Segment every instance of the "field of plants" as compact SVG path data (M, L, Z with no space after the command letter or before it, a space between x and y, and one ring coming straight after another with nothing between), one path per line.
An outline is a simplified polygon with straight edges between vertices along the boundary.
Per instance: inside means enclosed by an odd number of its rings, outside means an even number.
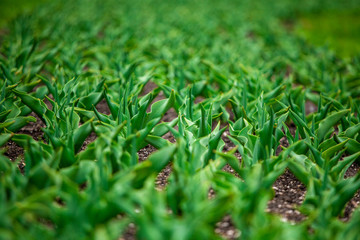
M147 239L151 240L220 239L360 239L360 58L358 41L360 37L359 1L267 0L177 0L162 1L158 0L54 0L37 3L13 13L0 28L0 239ZM341 30L347 28L342 40L314 41L307 37L326 30L323 24L316 31L316 17L336 28L336 20L329 18L339 12L354 24L337 26Z

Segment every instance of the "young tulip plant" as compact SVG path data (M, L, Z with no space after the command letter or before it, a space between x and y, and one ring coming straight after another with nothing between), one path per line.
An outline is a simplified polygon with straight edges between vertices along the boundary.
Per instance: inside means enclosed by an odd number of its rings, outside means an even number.
M220 138L226 128L220 129L220 123L212 130L212 121L220 116L212 114L212 105L205 106L201 103L197 104L193 104L194 108L189 109L188 105L184 104L180 106L178 120L178 130L168 126L167 127L176 138L176 150L172 158L171 166L172 170L166 192L157 192L151 183L146 191L146 197L140 201L139 213L134 216L134 221L138 228L138 237L152 239L194 239L205 236L212 239L218 239L213 230L216 223L224 217L229 201L228 197L217 197L209 202L208 195L216 172L221 170L224 167L225 163L222 159L216 158L215 151L221 151L225 143ZM201 182L200 186L191 183L193 182ZM191 101L191 95L185 102ZM206 219L202 217L205 213L208 217Z

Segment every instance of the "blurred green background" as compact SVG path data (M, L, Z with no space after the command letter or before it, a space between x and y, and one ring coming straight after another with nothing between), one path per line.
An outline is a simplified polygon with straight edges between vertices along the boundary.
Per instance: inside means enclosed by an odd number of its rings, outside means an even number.
M296 30L298 34L304 37L313 43L320 46L326 44L337 52L338 55L345 57L351 56L360 51L360 15L359 11L355 12L351 10L349 11L342 11L336 12L336 11L305 15L299 18L299 25Z
M350 57L360 53L360 0L344 0L340 1L328 0L271 0L267 1L261 0L253 1L254 7L254 12L259 13L259 8L263 11L277 11L278 16L283 20L284 26L288 28L291 33L294 33L304 38L311 43L317 46L326 46L335 51L336 54L342 57ZM0 0L0 34L6 27L8 22L20 15L26 12L28 13L39 4L46 4L46 0ZM270 5L272 9L267 9Z
M47 0L1 0L0 3L0 28L3 28L6 23L14 18L18 15L25 12L30 12L37 5L42 3L46 1Z

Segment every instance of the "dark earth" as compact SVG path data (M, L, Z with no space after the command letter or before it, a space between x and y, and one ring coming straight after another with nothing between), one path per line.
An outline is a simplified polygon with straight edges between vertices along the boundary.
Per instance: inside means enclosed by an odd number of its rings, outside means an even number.
M277 179L273 186L274 194L274 198L269 201L266 211L280 216L284 221L288 221L296 223L304 220L307 218L297 210L303 201L306 193L306 188L287 168L284 173ZM239 232L234 226L230 216L224 216L223 220L216 224L214 231L221 236L227 239L235 239L239 236ZM23 155L25 151L11 140L5 146L6 150L5 155L12 161L16 161L22 173L25 165ZM44 123L33 113L30 115L33 116L38 120L36 122L32 122L21 129L18 133L30 135L36 140L44 140L41 128L45 127ZM159 191L166 191L167 182L172 170L171 164L169 164L159 173L155 181L156 187ZM343 221L348 221L351 217L352 212L360 205L360 189L347 204L343 216L339 217ZM138 152L139 162L144 161L157 149L150 145L148 145ZM126 230L120 239L129 240L136 239L136 226L131 223ZM345 178L351 177L355 175L359 172L360 168L359 164L355 161L345 174ZM234 145L226 136L230 133L226 130L222 137L225 143L223 151L228 151L234 147ZM104 99L96 107L99 112L106 114L111 114ZM171 108L164 116L162 120L167 122L177 117L176 112ZM149 82L144 88L142 96L156 87L156 84ZM90 143L96 139L96 134L92 133L85 141L82 150ZM311 103L306 103L306 112L308 113L316 111L316 106ZM174 138L169 132L163 137L171 142L175 142ZM235 171L228 165L223 168L223 171L235 174ZM288 144L285 138L280 140L280 145L287 147ZM215 195L214 191L210 188L209 195L210 200ZM163 99L164 95L161 93L157 96L156 101ZM289 129L294 132L295 126L290 124ZM240 154L236 152L235 155L241 161ZM279 147L276 154L281 151Z

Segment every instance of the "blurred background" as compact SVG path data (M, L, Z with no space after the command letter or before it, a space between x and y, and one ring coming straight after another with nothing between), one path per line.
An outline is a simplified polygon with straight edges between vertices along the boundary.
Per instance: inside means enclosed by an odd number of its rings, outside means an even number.
M350 57L360 52L360 0L262 0L252 1L242 0L225 0L229 5L238 6L233 12L228 12L228 14L236 14L236 10L246 9L248 15L255 18L268 13L279 18L283 26L290 32L304 38L312 44L319 46L327 46L336 52L338 56L346 57ZM0 0L0 33L6 29L8 23L20 15L25 14L30 14L37 6L51 2L46 0ZM207 4L216 8L212 0L205 1L199 0L199 4ZM135 0L133 5L146 4L150 1L146 0L141 1ZM112 3L117 2L119 3L118 7L121 8L124 2L130 3L133 1L121 1L111 1ZM169 4L183 4L188 1L163 1L172 3ZM64 6L71 3L66 1L57 1ZM109 1L93 1L101 4ZM73 1L77 3L82 1ZM159 4L164 6L164 3Z

